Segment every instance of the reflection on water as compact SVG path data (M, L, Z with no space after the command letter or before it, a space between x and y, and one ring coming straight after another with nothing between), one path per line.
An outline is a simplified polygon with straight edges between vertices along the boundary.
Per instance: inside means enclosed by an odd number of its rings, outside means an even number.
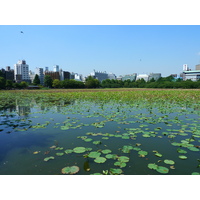
M46 102L39 99L30 100L16 100L12 106L0 111L0 174L61 174L62 167L77 165L80 169L79 174L86 174L101 173L112 168L120 168L115 164L119 156L125 156L129 157L129 161L126 166L121 168L124 174L160 174L156 171L148 168L148 163L155 163L160 166L168 167L170 174L190 174L193 172L200 172L198 165L200 141L200 127L199 123L200 115L198 105L194 108L180 107L169 104L156 106L152 104L140 103L142 104L128 104L108 102L109 103L80 101L67 102L63 100L57 100ZM107 158L105 163L96 163L93 158L88 158L89 151L97 151L101 153L101 157ZM116 156L116 160L108 158L101 150L108 149ZM73 153L74 147L83 147L91 149L83 153ZM187 159L183 160L178 157L181 155L177 150L179 148L186 150ZM173 160L175 164L171 166L164 163L165 159ZM130 152L123 152L124 145L131 148ZM149 153L143 157L138 151L145 151ZM46 162L43 159L50 156L55 158ZM155 156L155 151L162 155L161 157ZM65 150L72 150L72 152L66 154ZM57 153L65 153L62 156Z

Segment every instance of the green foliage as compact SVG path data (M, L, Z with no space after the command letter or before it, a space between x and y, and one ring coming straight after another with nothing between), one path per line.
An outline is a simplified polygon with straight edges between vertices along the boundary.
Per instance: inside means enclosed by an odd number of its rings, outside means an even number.
M6 80L6 89L11 89L13 86L13 82L10 80Z
M33 81L33 85L39 85L40 84L40 80L38 74L36 74Z
M23 80L20 84L20 87L24 89L25 88L28 86L28 83L24 81Z
M44 80L44 86L49 87L51 88L53 83L53 81L50 75L45 75Z
M0 78L0 89L5 89L6 85L6 81L5 78L1 77Z
M56 88L60 88L61 84L60 80L56 79L54 79L52 83L52 87Z
M86 80L85 84L86 88L99 88L100 87L100 83L99 80L92 78L94 77L89 76Z

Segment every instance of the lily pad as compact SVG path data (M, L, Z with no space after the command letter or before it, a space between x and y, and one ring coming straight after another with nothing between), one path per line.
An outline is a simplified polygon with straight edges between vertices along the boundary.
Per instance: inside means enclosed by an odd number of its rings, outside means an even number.
M48 161L52 159L54 159L54 157L52 156L50 157L48 157L44 158L44 161Z
M114 163L115 166L119 166L121 168L126 167L126 163L124 162L120 162L118 161Z
M103 157L97 157L94 161L94 162L99 163L104 163L107 159Z
M112 151L108 149L106 149L101 151L103 152L101 153L106 154L113 152Z
M73 152L73 150L72 149L68 149L64 151L66 152L64 153L68 154Z
M72 150L76 153L84 153L86 151L85 147L77 147Z
M149 163L148 166L149 169L154 169L154 170L159 166L154 163Z
M184 153L184 154L188 152L182 149L178 148L177 151L179 153Z
M158 166L156 169L156 171L160 173L165 174L169 172L169 169L165 167L161 166Z
M113 175L118 175L122 173L123 171L120 169L110 168L110 173Z
M93 144L101 144L101 141L93 141Z
M200 173L198 172L194 172L190 175L200 175Z
M179 158L182 159L187 159L187 157L183 155L180 155Z
M92 141L92 139L91 138L87 138L83 141L88 142Z
M148 153L149 152L145 151L142 150L138 152L138 154L144 156L148 155Z
M189 150L194 151L200 151L198 148L194 147L188 147Z
M79 167L77 166L67 166L69 167L65 167L61 170L62 174L74 174L78 173L79 169Z
M119 158L118 156L118 161L123 162L129 162L129 158L126 156L120 156Z
M115 159L113 160L117 159L118 156L115 154L107 154L105 157L108 159Z
M155 153L155 156L160 157L162 157L162 154L159 153Z
M165 159L164 162L164 163L172 165L176 163L172 160Z
M94 151L92 153L91 151L88 155L88 157L92 158L96 158L100 156L102 154L100 152Z
M61 152L62 153L56 153L57 156L63 156L65 154Z
M130 149L131 150L134 148L132 146L124 145L122 148L122 152L125 153L130 153Z

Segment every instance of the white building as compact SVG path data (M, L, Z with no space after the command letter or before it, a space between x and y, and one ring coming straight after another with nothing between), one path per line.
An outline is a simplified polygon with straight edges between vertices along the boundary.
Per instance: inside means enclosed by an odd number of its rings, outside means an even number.
M196 81L200 80L200 70L195 70L191 71L183 71L183 79L184 81L189 80Z
M19 60L17 64L14 65L14 78L16 82L18 82L25 81L30 82L29 71L29 65L27 65L25 60Z
M112 73L108 73L108 79L112 80L112 79L116 80L116 75Z
M53 71L55 72L59 72L59 65L55 65L54 67L53 65Z
M143 79L147 82L149 79L149 75L145 74L140 74L136 77L136 81L140 79Z

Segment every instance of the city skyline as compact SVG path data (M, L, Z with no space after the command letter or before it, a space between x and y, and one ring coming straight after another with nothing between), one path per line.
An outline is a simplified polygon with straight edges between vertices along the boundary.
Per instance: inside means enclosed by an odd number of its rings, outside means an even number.
M86 76L94 70L110 72L116 74L116 76L135 73L141 74L146 73L161 73L163 77L173 74L181 74L183 64L188 64L189 68L194 69L195 65L199 64L200 54L198 35L200 28L199 26L184 25L182 26L172 25L174 26L146 25L118 25L114 26L86 25L79 26L63 25L40 26L34 25L1 25L0 37L2 38L0 52L0 67L10 66L13 67L17 60L26 60L29 65L29 69L33 71L37 67L45 68L46 67L53 68L54 65L59 65L63 70L77 73Z

